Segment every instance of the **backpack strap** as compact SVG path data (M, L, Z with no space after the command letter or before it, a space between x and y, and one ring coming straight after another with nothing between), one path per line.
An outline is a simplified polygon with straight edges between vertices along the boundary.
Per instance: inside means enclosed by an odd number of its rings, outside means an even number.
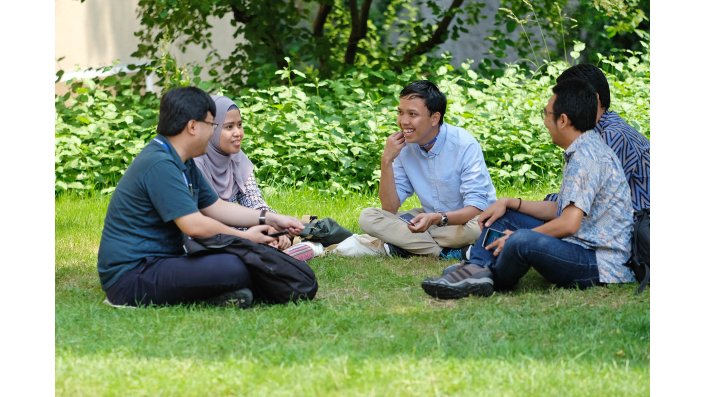
M640 284L635 292L635 295L640 294L650 282L650 265L647 263L642 264L639 258L638 251L638 233L641 227L641 224L646 220L646 216L650 215L650 209L645 209L636 213L635 216L636 220L633 227L632 246L632 251L628 266L637 274L637 269L644 269L644 277L640 280Z
M641 293L645 289L646 285L650 283L650 267L647 263L647 265L645 265L645 275L635 293L635 295Z

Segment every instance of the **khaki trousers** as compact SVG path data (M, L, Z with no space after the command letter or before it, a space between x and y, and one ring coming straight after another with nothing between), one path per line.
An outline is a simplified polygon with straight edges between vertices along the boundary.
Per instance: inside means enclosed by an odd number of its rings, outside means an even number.
M364 232L383 241L404 249L416 255L439 257L442 248L459 248L473 244L480 234L480 228L475 217L463 225L452 225L441 227L433 225L424 233L414 233L409 230L406 223L398 217L406 212L415 216L423 212L422 208L416 208L396 214L377 208L366 208L361 213L359 219L359 225Z

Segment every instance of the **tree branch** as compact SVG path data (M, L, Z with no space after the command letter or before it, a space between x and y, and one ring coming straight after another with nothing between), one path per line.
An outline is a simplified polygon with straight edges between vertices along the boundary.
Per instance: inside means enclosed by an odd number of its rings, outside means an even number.
M236 0L231 0L230 2L231 8L233 12L233 17L235 21L245 24L249 23L252 19L252 16L249 14L244 9L240 9L240 2Z
M357 8L357 0L349 0L349 7L351 15L351 19L352 25L345 56L345 63L349 65L354 64L355 57L359 41L365 38L367 31L367 21L369 17L369 8L370 10L372 0L365 0L360 11Z
M323 34L324 26L326 22L328 16L332 9L332 4L320 4L317 15L314 21L313 28L313 37L321 37Z
M450 12L461 6L464 0L454 0L445 14L445 16L438 25L437 28L429 39L420 43L415 47L404 55L402 62L402 64L406 64L410 62L412 58L418 55L424 54L445 41L444 37L447 33L450 24L455 14Z

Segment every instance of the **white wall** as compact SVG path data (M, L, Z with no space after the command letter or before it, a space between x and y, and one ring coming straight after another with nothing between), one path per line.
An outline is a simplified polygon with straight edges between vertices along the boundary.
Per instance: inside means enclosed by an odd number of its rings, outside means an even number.
M62 68L69 77L77 75L77 71L111 65L114 63L123 64L137 63L143 61L129 56L137 49L138 41L134 34L140 27L136 11L138 0L86 0L83 4L78 0L55 0L55 55L57 59L64 56L63 60L55 62L55 72ZM232 52L237 43L233 38L234 29L231 25L227 14L224 20L213 18L209 20L213 26L212 30L214 46L222 56ZM171 53L181 65L196 61L202 62L208 52L196 47L191 48L182 55L174 44Z

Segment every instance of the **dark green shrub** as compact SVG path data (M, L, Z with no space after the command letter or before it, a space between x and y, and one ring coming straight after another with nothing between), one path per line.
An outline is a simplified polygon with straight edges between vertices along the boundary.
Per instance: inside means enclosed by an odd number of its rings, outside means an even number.
M399 74L366 68L349 71L343 78L332 80L310 79L300 71L287 68L278 71L266 89L244 89L236 93L226 92L241 108L247 137L243 149L255 163L257 176L264 185L307 187L333 193L376 190L379 178L379 159L386 137L396 130L396 108L400 89L410 81L426 78L436 82L449 98L446 122L465 128L475 136L482 145L488 167L495 185L559 184L563 161L560 148L553 145L543 125L541 111L550 97L555 78L569 65L561 62L545 64L540 75L519 66L507 66L502 76L490 79L478 76L466 63L455 70L448 59L428 60L423 72L412 70ZM67 190L89 190L110 192L132 159L155 133L159 103L157 95L138 92L131 77L120 74L98 81L75 82L68 94L56 97L56 193ZM649 138L649 54L630 53L623 61L602 58L600 65L606 72L612 88L612 108ZM195 80L191 82L211 91L210 86ZM179 77L178 84L188 84L190 80Z

